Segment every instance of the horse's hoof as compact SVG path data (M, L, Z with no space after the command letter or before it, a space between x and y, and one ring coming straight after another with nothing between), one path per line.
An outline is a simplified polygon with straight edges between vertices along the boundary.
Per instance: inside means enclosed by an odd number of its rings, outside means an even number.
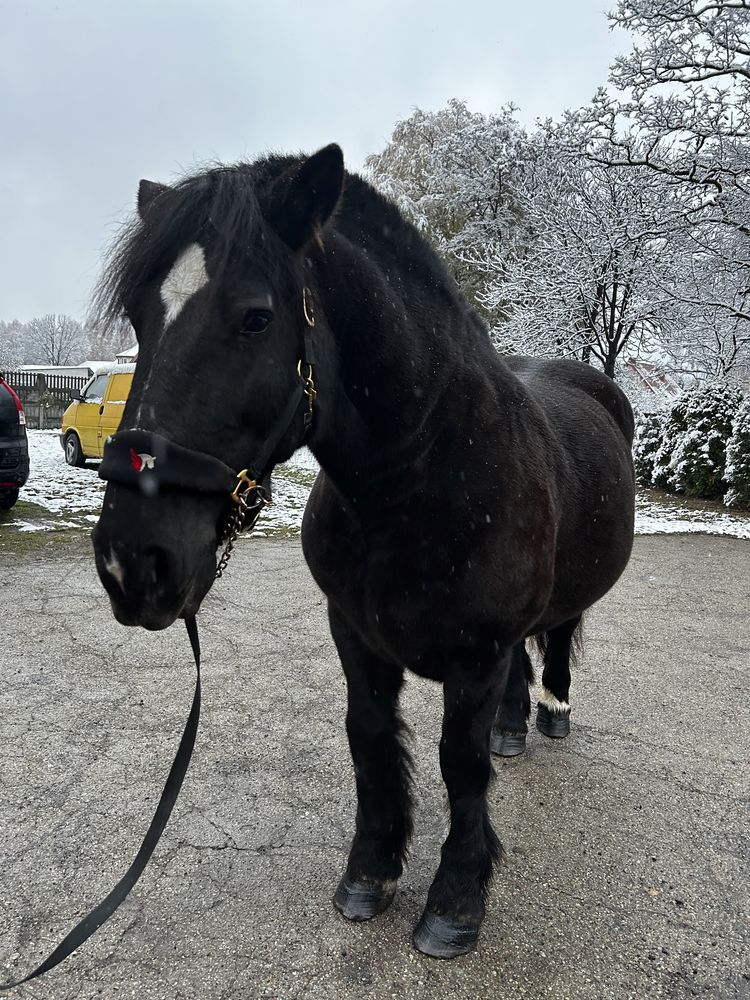
M414 946L425 955L436 958L451 959L470 952L475 948L479 935L480 921L468 923L455 920L425 909L413 935Z
M491 736L491 751L494 753L503 757L514 757L520 754L525 750L526 744L526 733L508 733L504 732L499 729L493 729Z
M345 873L339 884L333 899L334 905L345 918L354 921L363 921L368 920L382 912L389 906L395 896L397 885L396 880L380 881L367 881L352 879Z
M551 712L546 705L539 702L537 706L536 723L538 730L548 737L555 739L563 738L568 736L570 731L570 709L560 712Z

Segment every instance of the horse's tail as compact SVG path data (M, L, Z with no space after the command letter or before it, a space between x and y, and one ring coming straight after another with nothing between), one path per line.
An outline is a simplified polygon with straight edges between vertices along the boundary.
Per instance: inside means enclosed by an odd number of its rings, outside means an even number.
M542 658L546 661L551 644L559 641L570 642L569 653L569 661L571 668L577 667L584 650L583 625L583 614L574 619L546 632L539 633L532 638ZM570 630L572 626L572 634Z

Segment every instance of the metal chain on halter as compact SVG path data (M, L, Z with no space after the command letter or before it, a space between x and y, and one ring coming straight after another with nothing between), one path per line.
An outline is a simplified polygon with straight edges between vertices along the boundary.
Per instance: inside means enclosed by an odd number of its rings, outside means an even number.
M217 564L215 579L220 579L226 568L232 553L237 538L240 532L253 530L264 507L272 502L262 486L256 485L253 490L238 496L236 504L231 511L223 534L220 540L220 545L223 549ZM254 492L255 503L251 504L246 500L249 492Z

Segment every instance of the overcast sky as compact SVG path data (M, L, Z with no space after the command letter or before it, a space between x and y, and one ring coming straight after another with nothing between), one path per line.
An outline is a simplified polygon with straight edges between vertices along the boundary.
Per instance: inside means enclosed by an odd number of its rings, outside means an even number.
M49 312L64 312L81 319L106 246L119 222L132 210L138 179L144 176L167 182L207 161L251 158L265 151L310 151L333 140L342 144L349 168L361 169L366 154L383 149L397 120L408 117L416 106L435 111L453 97L465 100L471 109L488 113L513 100L526 124L585 103L605 80L614 54L630 46L626 37L610 34L604 12L608 0L483 0L380 0L376 3L269 0L0 0L0 319L26 319Z

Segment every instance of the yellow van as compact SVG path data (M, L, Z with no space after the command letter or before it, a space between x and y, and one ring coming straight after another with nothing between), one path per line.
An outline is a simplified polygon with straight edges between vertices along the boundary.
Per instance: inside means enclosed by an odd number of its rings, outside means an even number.
M63 414L60 438L67 464L82 467L87 459L101 459L106 438L117 430L131 386L135 364L120 364L104 370L98 370L80 391L71 391L71 403Z

